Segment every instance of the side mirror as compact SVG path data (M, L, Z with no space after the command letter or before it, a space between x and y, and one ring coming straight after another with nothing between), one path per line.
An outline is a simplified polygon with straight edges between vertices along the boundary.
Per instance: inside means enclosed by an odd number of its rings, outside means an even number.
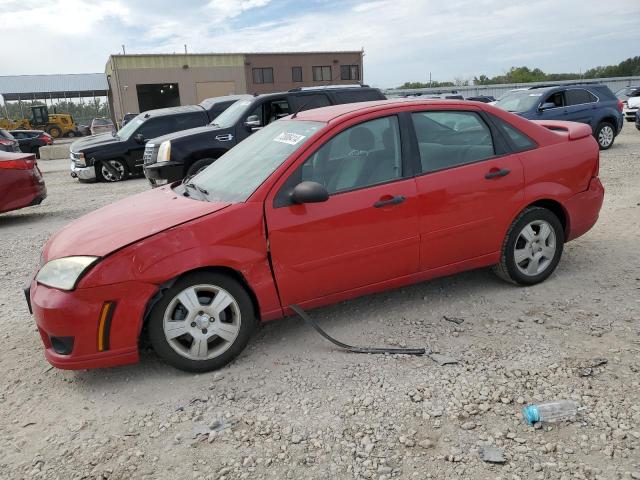
M245 121L244 125L250 130L258 129L262 127L261 122L258 116L256 115L250 115Z
M134 136L134 140L138 143L140 144L144 144L146 141L144 135L139 133Z
M298 204L326 202L329 198L329 194L326 188L319 183L311 181L305 181L298 184L293 190L290 196L292 202Z
M540 111L546 110L552 108L556 108L556 106L554 103L550 102L544 102L539 108Z

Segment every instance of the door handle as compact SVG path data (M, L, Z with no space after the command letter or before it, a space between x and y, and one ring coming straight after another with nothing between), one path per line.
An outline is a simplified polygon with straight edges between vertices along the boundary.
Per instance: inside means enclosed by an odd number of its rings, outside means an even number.
M399 204L405 201L406 199L407 198L401 195L397 195L399 196L395 196L388 198L383 199L385 200L379 200L375 202L373 206L376 208L379 208L387 206Z
M509 174L511 170L507 169L493 169L491 170L485 174L485 179L490 179L498 177L503 177Z

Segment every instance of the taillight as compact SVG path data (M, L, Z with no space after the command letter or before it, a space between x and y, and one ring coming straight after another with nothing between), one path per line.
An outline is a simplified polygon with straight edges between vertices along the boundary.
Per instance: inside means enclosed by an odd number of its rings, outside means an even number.
M28 170L33 169L36 164L36 159L21 159L19 160L0 160L0 169L7 169Z
M0 139L0 145L12 145L15 143L11 140L3 139Z
M622 114L624 106L622 101L620 100L618 100L618 109Z
M42 141L43 141L48 144L50 144L52 143L52 139L49 135L43 134L42 134L37 138L39 139Z

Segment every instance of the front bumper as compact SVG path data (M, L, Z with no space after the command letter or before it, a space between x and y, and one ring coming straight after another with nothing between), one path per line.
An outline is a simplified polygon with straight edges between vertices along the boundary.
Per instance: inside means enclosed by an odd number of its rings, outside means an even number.
M636 113L637 113L639 109L637 108L627 108L629 107L625 108L623 113L626 120L632 122L634 122L636 118Z
M181 180L184 175L184 163L171 161L169 162L164 162L146 165L144 167L144 172L145 176L153 187L155 187Z
M603 203L605 190L599 178L597 177L592 177L588 189L573 196L567 200L566 205L570 221L567 241L572 240L584 234L592 228L598 220L600 211Z
M88 166L82 167L75 164L72 160L70 163L70 170L72 178L77 178L81 180L95 180L96 176L95 167L93 166Z
M25 293L29 294L31 308L45 349L45 357L49 363L55 367L65 369L84 369L108 367L138 362L138 339L149 299L153 296L157 289L155 285L138 282L132 282L89 288L79 288L73 291L63 291L47 287L33 280L29 288ZM108 324L100 323L100 317L105 302L113 302L113 311ZM106 348L100 349L99 336L107 336Z

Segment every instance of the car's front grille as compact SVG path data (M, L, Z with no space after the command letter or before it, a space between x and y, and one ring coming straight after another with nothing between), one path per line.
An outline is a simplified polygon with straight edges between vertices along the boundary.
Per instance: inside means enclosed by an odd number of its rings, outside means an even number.
M156 163L158 149L155 144L147 144L144 151L143 157L143 161L144 165L148 165Z

